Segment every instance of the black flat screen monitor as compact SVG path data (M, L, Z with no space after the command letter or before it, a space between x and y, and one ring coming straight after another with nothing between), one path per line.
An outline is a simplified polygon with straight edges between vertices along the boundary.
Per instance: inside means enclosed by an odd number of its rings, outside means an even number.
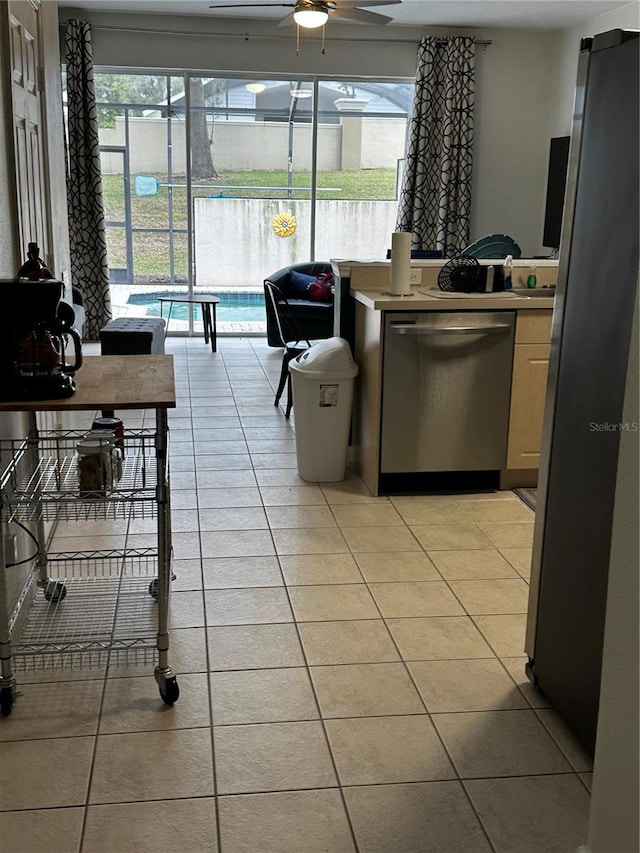
M570 136L551 139L550 147L543 239L543 246L555 249L560 248L560 243L563 214Z

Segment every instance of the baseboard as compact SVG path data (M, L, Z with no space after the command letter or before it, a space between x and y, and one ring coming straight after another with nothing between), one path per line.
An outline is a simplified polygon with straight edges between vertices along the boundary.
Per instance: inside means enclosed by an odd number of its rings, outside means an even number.
M440 494L448 492L462 492L466 491L483 492L491 492L499 487L499 471L441 471L436 472L405 473L397 474L383 473L379 474L379 494L383 495Z
M500 472L500 484L499 488L502 490L511 490L515 488L536 488L538 483L538 469L507 469Z

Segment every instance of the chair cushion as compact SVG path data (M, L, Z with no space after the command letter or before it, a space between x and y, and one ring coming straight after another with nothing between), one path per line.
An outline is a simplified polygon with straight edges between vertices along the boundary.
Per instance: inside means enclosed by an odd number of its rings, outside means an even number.
M302 273L291 269L286 296L299 299L308 299L308 288L310 284L316 280L316 276Z
M333 303L328 303L314 302L309 300L295 299L289 299L287 305L281 303L280 308L281 315L287 317L293 315L297 319L313 319L319 316L332 316L333 310Z

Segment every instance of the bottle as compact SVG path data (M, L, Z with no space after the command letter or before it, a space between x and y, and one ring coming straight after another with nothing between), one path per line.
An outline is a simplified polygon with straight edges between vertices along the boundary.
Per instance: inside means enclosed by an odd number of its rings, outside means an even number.
M513 256L508 254L503 265L504 271L504 290L512 290L512 281L513 261Z
M536 268L533 264L529 268L529 273L526 284L527 288L531 289L535 288L537 284Z
M28 243L28 258L18 271L17 277L21 279L35 280L50 279L54 278L39 255L39 246L34 242Z

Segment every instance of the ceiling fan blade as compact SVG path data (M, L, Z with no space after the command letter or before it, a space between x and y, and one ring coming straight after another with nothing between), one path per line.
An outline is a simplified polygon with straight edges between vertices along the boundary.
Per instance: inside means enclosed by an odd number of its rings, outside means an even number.
M335 10L338 11L342 9L350 9L362 7L388 6L401 4L402 0L335 0Z
M294 13L292 12L284 17L276 26L277 28L282 27L290 26L295 24L294 17L293 18ZM295 4L290 4L293 5Z
M227 4L218 4L210 5L209 8L212 9L235 8L235 9L242 8L248 8L257 7L268 8L289 7L294 8L296 4L294 3L249 3L237 2L239 3Z
M361 23L374 24L386 24L393 20L391 17L377 13L368 11L358 8L349 9L337 8L329 12L331 18L337 18Z

